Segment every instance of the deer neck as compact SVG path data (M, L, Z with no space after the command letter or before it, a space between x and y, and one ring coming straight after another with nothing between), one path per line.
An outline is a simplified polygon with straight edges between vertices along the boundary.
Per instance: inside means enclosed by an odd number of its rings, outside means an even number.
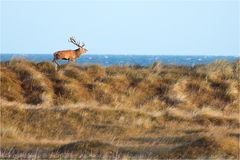
M76 56L79 57L81 56L79 55L83 54L81 52L81 48L79 48L75 50Z

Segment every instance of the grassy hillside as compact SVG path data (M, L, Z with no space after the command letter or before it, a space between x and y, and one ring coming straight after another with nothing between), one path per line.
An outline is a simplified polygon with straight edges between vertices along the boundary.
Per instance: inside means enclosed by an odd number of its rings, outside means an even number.
M127 159L134 158L172 158L176 159L187 158L239 158L239 149L240 121L239 117L240 101L239 97L240 85L240 60L233 63L219 61L206 65L200 65L195 67L155 64L147 67L135 66L116 66L104 67L97 65L89 65L85 66L70 64L61 66L57 72L50 62L35 63L23 60L12 60L8 62L2 62L0 68L1 132L1 152L0 157L57 158L101 158L105 159L110 157Z

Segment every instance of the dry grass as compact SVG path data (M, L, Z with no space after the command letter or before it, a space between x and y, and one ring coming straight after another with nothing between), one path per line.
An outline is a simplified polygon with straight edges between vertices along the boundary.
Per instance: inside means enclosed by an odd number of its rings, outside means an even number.
M1 63L0 74L1 124L1 147L1 158L81 158L107 159L114 158L120 159L145 158L151 159L168 158L178 159L193 158L220 158L231 158L235 159L239 158L239 142L240 126L239 116L240 102L239 95L240 87L239 70L240 60L233 63L218 61L211 64L192 67L168 65L163 65L157 62L148 67L134 66L116 66L104 67L97 65L82 66L71 64L63 65L57 72L51 63L47 62L35 63L17 59L7 62Z

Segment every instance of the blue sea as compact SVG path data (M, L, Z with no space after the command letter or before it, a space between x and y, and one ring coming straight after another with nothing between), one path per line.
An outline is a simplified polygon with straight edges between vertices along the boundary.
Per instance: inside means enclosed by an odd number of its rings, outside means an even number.
M236 60L240 58L239 56L192 56L186 55L187 56L162 55L97 55L85 54L87 55L83 55L78 59L77 59L76 63L81 64L99 64L104 66L117 65L137 65L146 66L151 64L157 61L161 62L163 64L170 64L183 65L192 66L200 64L205 64L210 63L217 60L226 60L230 62L236 61ZM53 58L52 54L0 54L0 61L7 61L16 58L20 58L32 61L38 62L47 61L51 62L52 58ZM68 61L61 60L60 64L68 63Z

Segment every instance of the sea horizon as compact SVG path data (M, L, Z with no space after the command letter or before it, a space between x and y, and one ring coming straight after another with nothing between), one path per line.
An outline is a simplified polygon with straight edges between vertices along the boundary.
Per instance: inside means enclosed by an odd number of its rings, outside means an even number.
M194 56L192 57L197 56L209 56L226 57L240 57L240 53L239 55L231 54L227 55L215 54L207 54L209 55L205 54L163 54L165 53L161 54L153 54L155 53L151 54L147 53L143 54L139 53L87 53L82 55L82 56L85 55L118 55L125 56L123 55L130 56L128 55L133 56ZM0 55L6 55L10 54L19 55L53 55L54 53L55 52L51 53L21 53L15 52L17 53L11 52L3 52L5 53L0 53Z
M230 62L236 61L240 58L239 56L215 55L147 55L127 54L85 54L76 60L77 65L78 64L97 64L105 66L116 65L136 65L147 66L152 64L157 61L163 64L170 64L181 65L192 66L211 63L217 60L226 60ZM0 54L0 61L8 61L12 59L24 59L37 62L47 61L51 62L53 57L52 54L42 54L40 53L36 54L30 53L32 54L26 53L22 54L12 53L3 53L5 54ZM67 61L60 61L60 65L61 64L67 63Z

